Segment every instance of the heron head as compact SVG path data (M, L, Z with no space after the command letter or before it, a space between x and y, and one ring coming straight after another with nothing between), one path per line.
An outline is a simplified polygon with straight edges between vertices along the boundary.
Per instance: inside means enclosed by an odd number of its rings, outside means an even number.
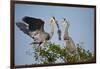
M56 21L54 16L53 15L50 19L50 24L54 24L55 22Z
M65 26L69 27L70 25L70 24L67 18L63 18L64 23L63 21L64 25Z

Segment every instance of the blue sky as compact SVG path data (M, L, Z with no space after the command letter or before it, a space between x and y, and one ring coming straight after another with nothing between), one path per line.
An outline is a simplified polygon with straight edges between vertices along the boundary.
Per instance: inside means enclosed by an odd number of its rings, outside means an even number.
M56 16L54 17L58 20L61 20L63 18L68 18L68 19L70 22L69 33L73 40L74 40L75 44L79 43L80 42L84 42L84 47L82 47L93 52L94 50L94 33L93 35L94 31L94 9L92 8L86 8L68 7L52 6L37 5L21 4L16 4L15 7L15 20L14 24L15 23L19 21L22 21L22 18L25 16L29 16L37 18L39 18L45 21L45 23L44 28L46 32L49 32L50 31L49 20L51 16ZM32 51L32 46L30 44L32 41L32 39L21 31L20 31L16 25L15 26L15 63L16 65L25 64L31 64L35 62L32 60L32 56L26 55L26 51L27 53ZM58 39L57 32L57 28L55 24L55 31L54 35L50 41L53 42L58 43L56 44L64 45L64 42L63 41L59 41ZM63 33L63 26L60 26L62 30Z

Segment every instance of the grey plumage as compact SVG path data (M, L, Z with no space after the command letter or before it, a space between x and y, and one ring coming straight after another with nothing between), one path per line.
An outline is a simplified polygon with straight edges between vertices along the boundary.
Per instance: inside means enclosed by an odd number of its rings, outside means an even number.
M69 25L70 25L68 21L64 18L64 21L65 25L64 23L65 29L63 38L65 42L67 50L71 51L69 52L72 53L76 53L76 49L77 49L74 42L70 36L68 31L69 27Z
M21 31L22 31L26 34L29 35L29 30L27 25L21 22L17 22L16 24L18 28L19 27Z
M41 44L41 43L47 42L48 40L50 40L51 37L52 37L51 34L53 35L53 33L54 31L52 30L50 33L45 32L45 30L44 30L44 24L46 23L42 20L38 18L33 18L33 17L26 16L21 19L24 21L24 23L21 22L18 22L16 24L19 29L32 38L34 41L33 44ZM53 25L52 25L53 26ZM53 28L53 27L52 27ZM52 33L51 33L52 32Z

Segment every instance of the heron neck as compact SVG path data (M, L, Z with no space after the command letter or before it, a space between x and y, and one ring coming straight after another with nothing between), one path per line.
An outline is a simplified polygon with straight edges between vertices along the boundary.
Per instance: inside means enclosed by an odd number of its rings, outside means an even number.
M68 29L69 29L67 25L65 25L65 32L68 36Z
M51 32L51 37L54 33L54 24L52 22L50 26Z

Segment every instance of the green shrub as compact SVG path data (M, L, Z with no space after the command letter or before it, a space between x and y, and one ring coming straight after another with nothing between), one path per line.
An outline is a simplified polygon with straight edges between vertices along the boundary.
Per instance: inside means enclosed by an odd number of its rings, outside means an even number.
M34 59L32 60L36 61L36 64L51 64L58 63L59 60L61 64L62 63L72 63L87 62L91 62L94 57L94 54L91 54L93 53L88 50L84 50L86 49L82 48L81 44L77 44L76 47L77 45L77 53L73 54L70 53L66 48L67 47L62 48L61 46L54 43L48 42L44 47L40 47L36 45L33 45L33 55L34 53L33 57Z

